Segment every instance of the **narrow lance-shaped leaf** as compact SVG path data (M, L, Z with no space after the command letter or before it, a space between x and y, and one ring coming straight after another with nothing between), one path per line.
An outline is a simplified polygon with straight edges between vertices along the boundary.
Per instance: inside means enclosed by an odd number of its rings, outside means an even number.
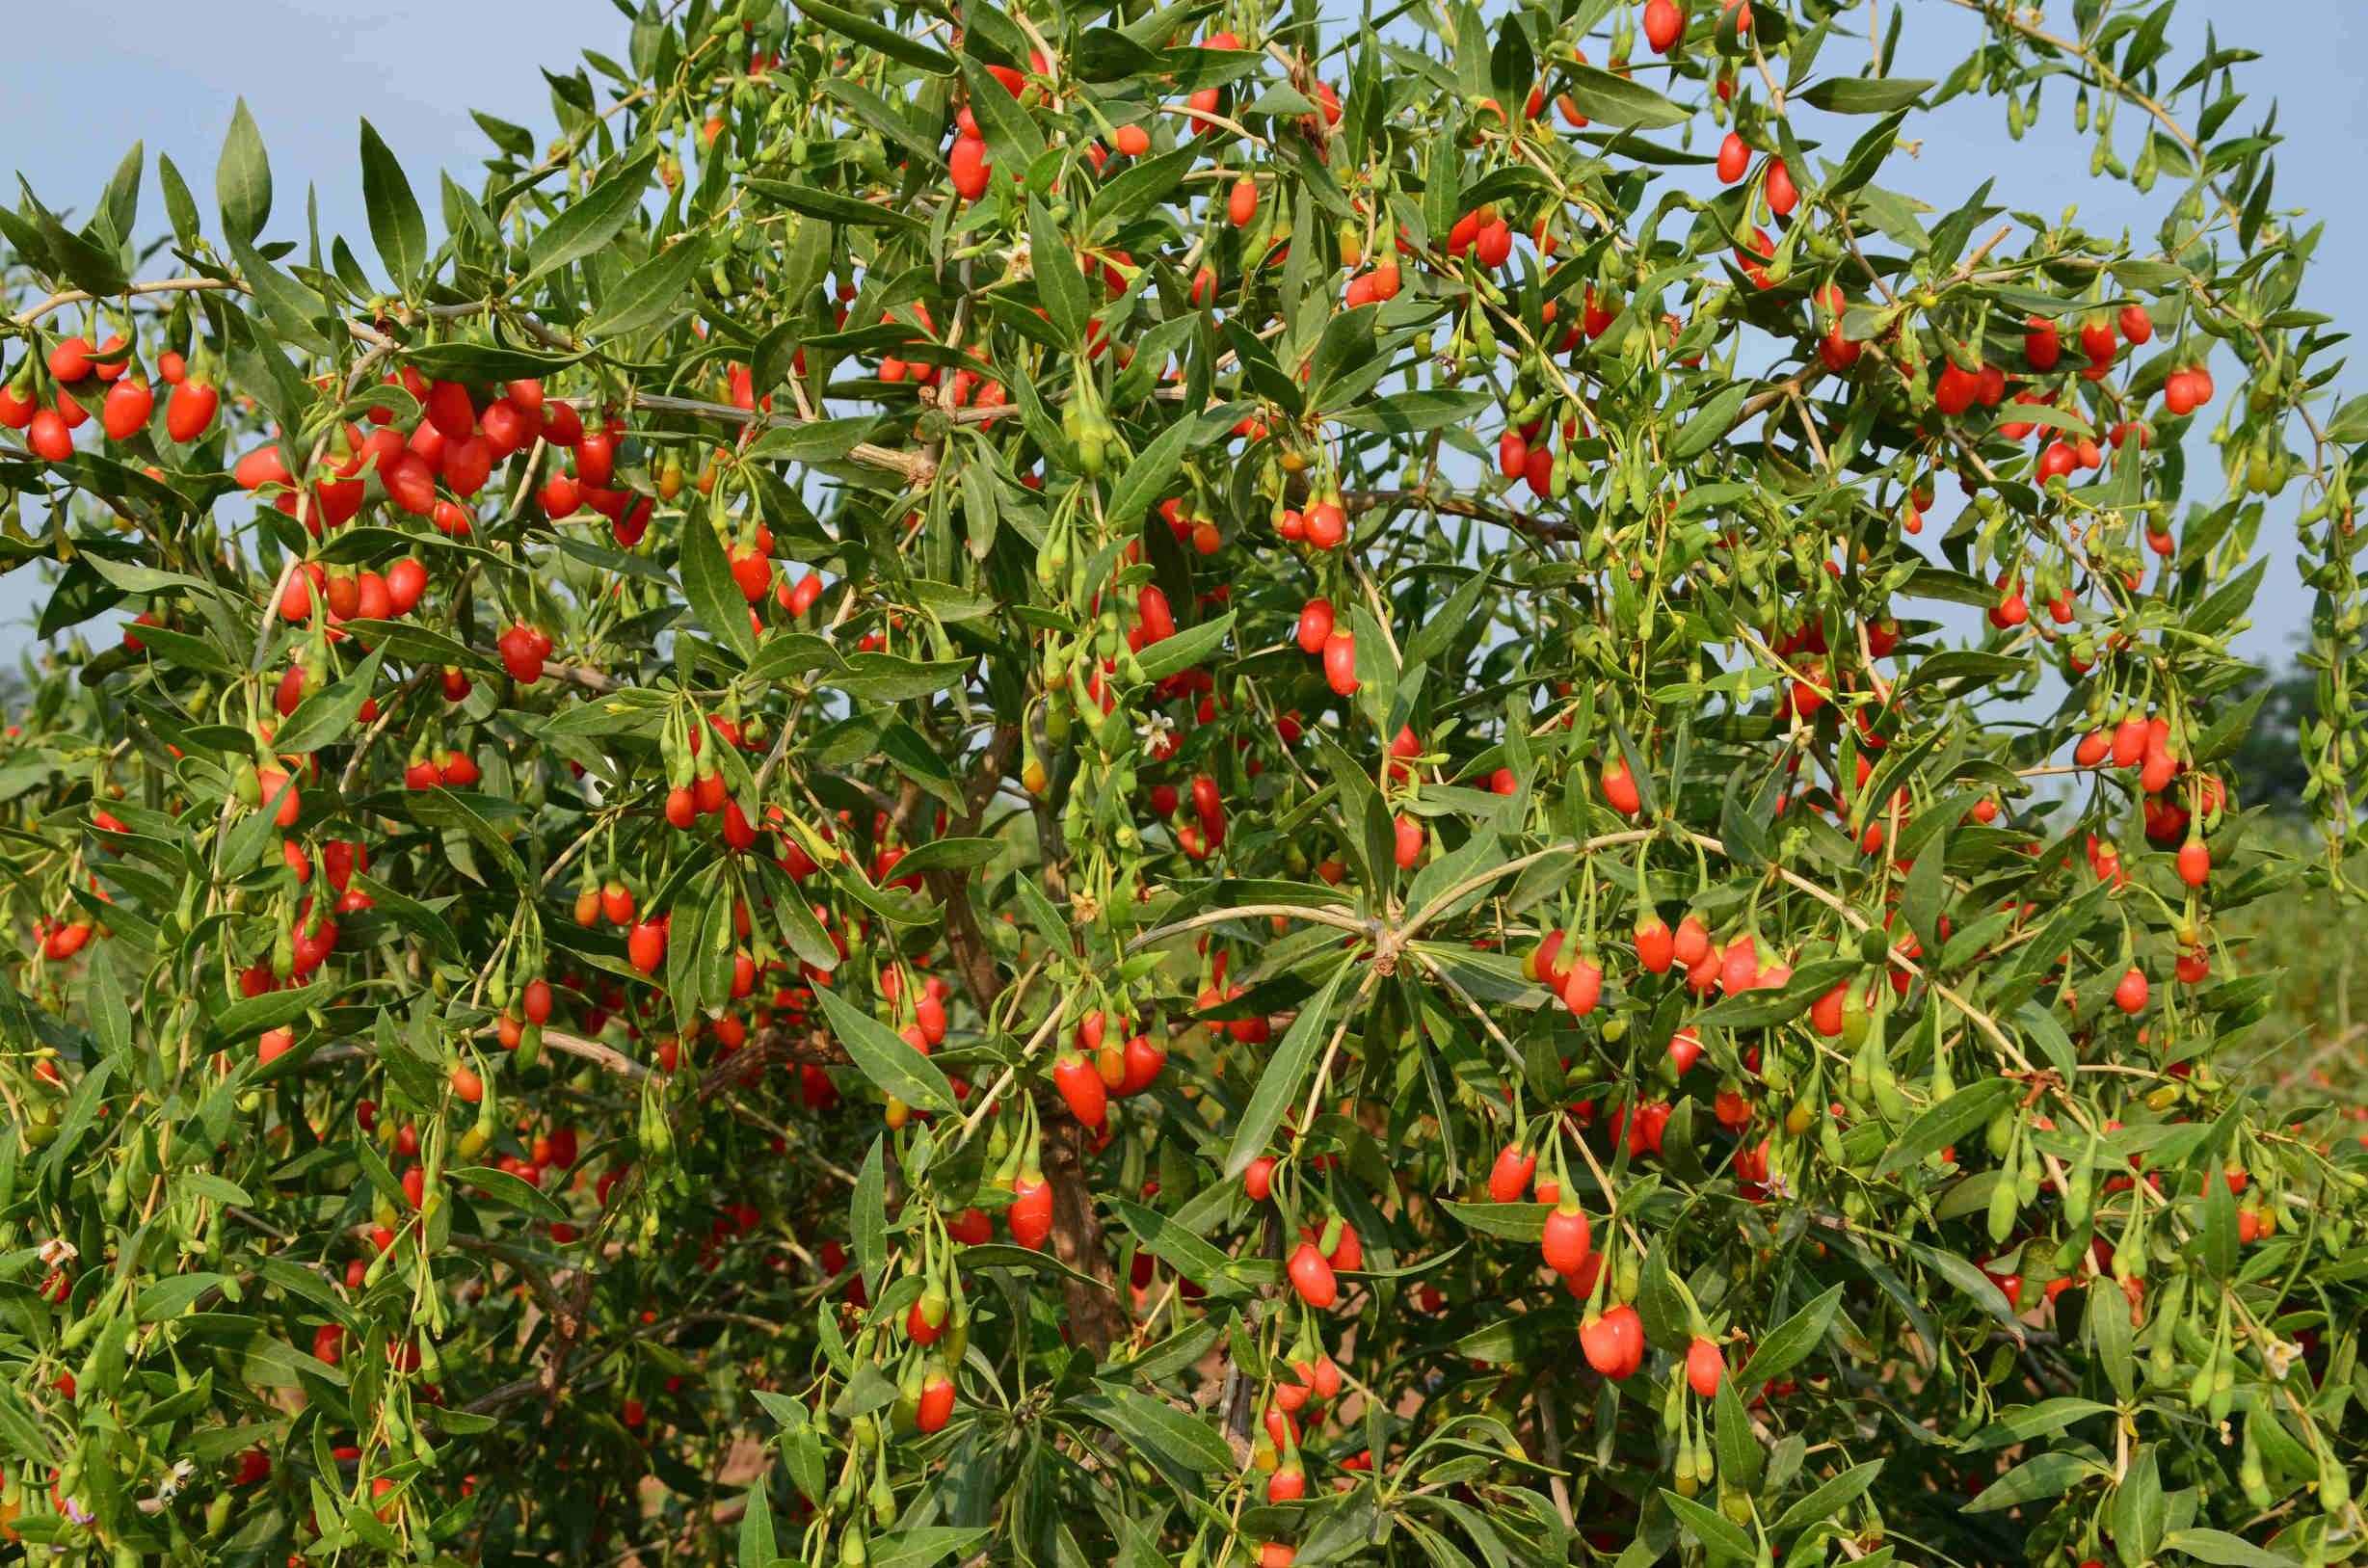
M406 287L418 276L427 258L427 237L424 217L410 183L394 154L365 118L360 126L363 193L372 235L380 255L398 287Z
M1321 989L1302 1008L1272 1057L1264 1065L1236 1130L1224 1166L1227 1177L1238 1176L1265 1148L1316 1064L1317 1053L1330 1021L1331 1004L1353 966L1344 964L1337 968Z
M216 196L226 236L235 241L253 242L260 233L273 205L272 176L262 137L243 98L238 98L218 162L216 173Z

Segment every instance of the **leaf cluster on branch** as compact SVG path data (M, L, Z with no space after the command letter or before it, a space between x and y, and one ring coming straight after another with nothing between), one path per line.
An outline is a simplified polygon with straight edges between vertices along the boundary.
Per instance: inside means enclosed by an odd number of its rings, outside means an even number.
M2331 397L2341 333L2296 303L2318 235L2275 204L2274 117L2244 127L2243 48L2169 49L2170 3L1970 1L1972 51L1930 80L1897 68L1939 6L1830 0L1429 0L1344 22L1308 2L647 0L624 52L550 77L553 142L486 113L487 174L425 190L362 124L367 249L292 213L242 103L201 204L169 157L158 244L137 146L92 208L0 208L0 569L43 572L42 655L0 737L0 1535L67 1560L934 1564L2340 1562L2359 1554L2368 1161L2355 1106L2278 1065L2279 955L2343 933L2262 930L2279 895L2355 912L2364 698L2354 462L2368 410ZM1964 97L2076 129L2160 217L2143 240L2023 212L2007 173L1946 212L1913 194L1931 112ZM2314 603L2288 757L2248 767L2266 687L2237 654L2284 494Z

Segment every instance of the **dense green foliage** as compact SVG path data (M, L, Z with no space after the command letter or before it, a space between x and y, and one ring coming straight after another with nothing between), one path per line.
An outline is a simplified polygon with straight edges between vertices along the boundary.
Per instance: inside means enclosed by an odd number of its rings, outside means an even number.
M555 143L486 114L487 176L423 193L365 123L359 164L375 263L295 212L242 105L201 207L167 158L162 245L137 147L93 207L1 210L0 562L52 573L39 629L58 641L0 743L0 1525L65 1560L943 1563L2332 1562L2359 1553L2368 1169L2334 997L2278 988L2356 917L2362 625L2350 474L2368 404L2337 405L2329 323L2294 304L2316 237L2276 208L2271 123L2231 47L2173 57L2168 5L1980 6L1979 47L1938 81L1895 72L1901 34L1941 8L1869 0L1436 0L1338 26L1294 4L649 2L625 54L551 79ZM2093 134L2096 172L2155 197L2161 226L2138 241L2019 211L2009 175L1946 212L1912 194L1925 113L1964 97ZM2291 741L2265 811L2240 763L2268 688L2227 644L2247 622L2277 497L2315 598Z

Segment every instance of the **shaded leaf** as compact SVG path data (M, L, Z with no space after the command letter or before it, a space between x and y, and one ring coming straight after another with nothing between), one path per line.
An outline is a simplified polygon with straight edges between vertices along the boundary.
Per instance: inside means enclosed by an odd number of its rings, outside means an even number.
M1319 1041L1328 1023L1332 1002L1353 964L1344 963L1336 968L1322 989L1305 1003L1280 1045L1260 1071L1253 1094L1237 1127L1225 1163L1226 1178L1237 1178L1266 1149L1274 1131L1314 1067Z
M860 1070L883 1092L919 1109L949 1115L957 1114L958 1108L943 1071L886 1025L840 998L831 987L816 989L834 1035Z

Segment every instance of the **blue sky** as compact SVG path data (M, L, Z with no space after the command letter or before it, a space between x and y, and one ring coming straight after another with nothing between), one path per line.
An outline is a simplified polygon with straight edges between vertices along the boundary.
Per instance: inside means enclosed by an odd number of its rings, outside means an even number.
M143 201L144 226L163 227L153 171L156 153L170 152L209 210L213 165L236 97L246 96L270 150L276 188L274 234L296 234L307 184L317 189L324 233L344 232L368 256L359 195L357 118L370 119L434 208L435 170L446 169L473 189L488 144L466 112L473 106L548 133L547 93L538 67L572 68L585 45L623 57L627 25L607 0L543 0L506 7L478 0L375 0L365 15L329 0L217 0L199 11L155 0L121 0L83 10L40 46L0 54L0 96L16 130L0 159L22 173L48 205L87 208L132 140L146 141L150 172ZM2183 61L2198 51L2206 24L2264 56L2242 72L2252 95L2223 134L2255 124L2273 95L2280 102L2279 204L2305 207L2328 225L2319 268L2301 302L2351 328L2368 324L2368 308L2344 283L2368 239L2356 186L2368 123L2355 66L2368 35L2368 7L2355 0L2180 0L2171 32ZM2091 228L2127 226L2150 236L2170 180L2148 198L2088 176L2089 144L2072 130L2068 93L2057 93L2041 124L2018 143L2009 138L2000 107L1969 99L1924 120L1921 153L1888 181L1946 211L1993 174L2016 207L2048 215L2077 201ZM2278 560L2257 604L2245 649L2255 657L2280 660L2308 605L2294 572L2291 491L2261 535ZM1979 35L1980 21L1946 0L1880 0L1908 8L1899 73L1939 77ZM20 647L42 587L30 570L0 578L0 649ZM2069 32L2070 0L2048 0L2050 25ZM1839 67L1847 57L1838 39L1822 64ZM2368 390L2367 373L2344 378L2355 390ZM2235 376L2221 369L2223 397Z

